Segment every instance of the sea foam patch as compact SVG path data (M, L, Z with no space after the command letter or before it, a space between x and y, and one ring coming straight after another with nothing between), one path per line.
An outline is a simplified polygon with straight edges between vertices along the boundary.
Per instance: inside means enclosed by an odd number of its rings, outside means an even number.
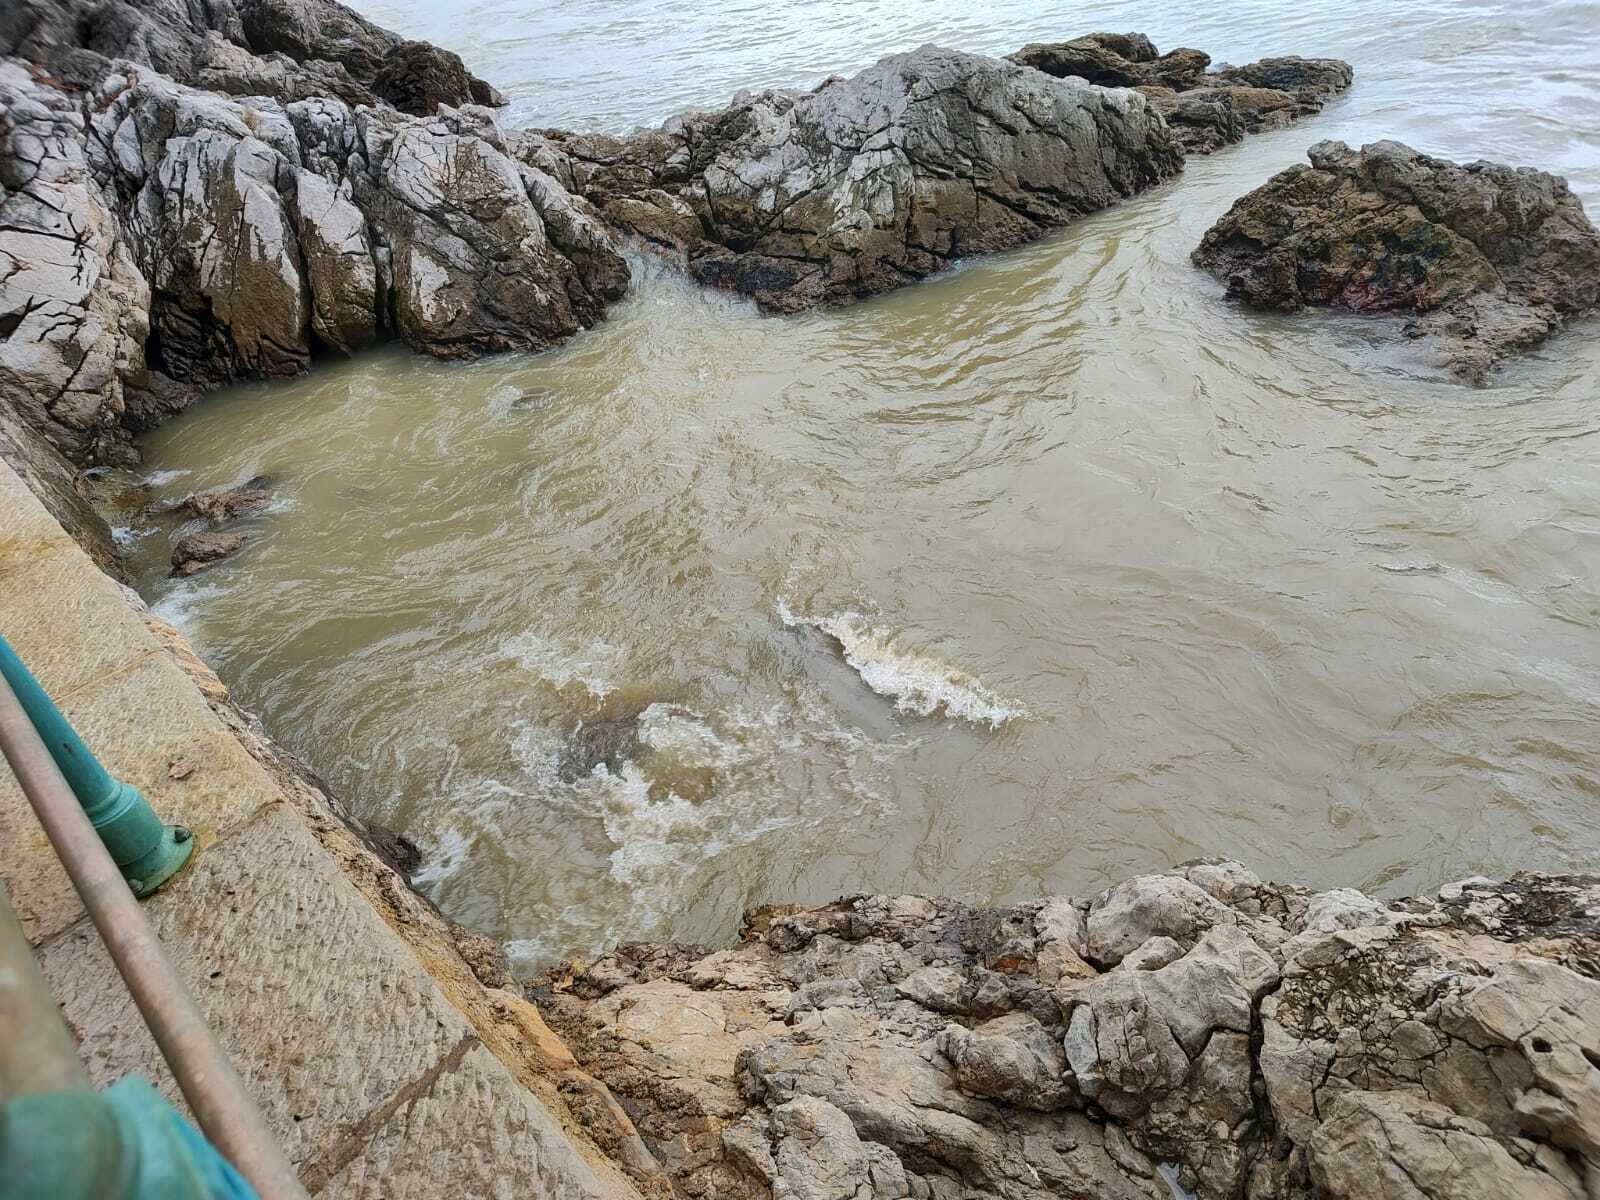
M847 610L819 617L796 615L782 598L776 605L779 617L788 628L811 627L838 642L846 662L875 693L893 698L899 711L926 717L941 715L995 728L1026 713L1020 705L1002 698L962 670L934 656L905 647L899 637L859 612Z

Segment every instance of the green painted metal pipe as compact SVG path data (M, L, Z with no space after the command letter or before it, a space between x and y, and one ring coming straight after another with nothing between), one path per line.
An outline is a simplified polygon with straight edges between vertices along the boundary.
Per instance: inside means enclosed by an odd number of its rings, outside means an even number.
M164 825L137 789L112 777L97 760L2 635L0 639L0 675L8 683L134 894L141 898L153 894L185 865L195 847L188 828Z

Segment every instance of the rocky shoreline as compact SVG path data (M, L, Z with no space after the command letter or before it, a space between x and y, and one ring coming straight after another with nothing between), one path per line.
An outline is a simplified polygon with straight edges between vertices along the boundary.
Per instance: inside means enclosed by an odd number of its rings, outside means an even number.
M806 92L769 91L623 138L502 129L491 107L500 97L450 53L385 32L331 0L224 0L203 6L27 0L0 22L0 256L14 266L0 280L0 399L73 465L129 462L132 439L225 382L300 374L322 353L351 353L388 338L443 358L546 348L599 321L629 285L623 238L669 249L704 283L741 292L777 312L842 303L913 282L963 257L1013 246L1172 177L1187 149L1207 149L1314 111L1352 79L1347 63L1278 59L1207 73L1208 55L1184 49L1162 57L1143 35L1094 35L997 59L927 46ZM1092 50L1144 72L1142 88L1102 87L1068 71L1070 56Z
M0 451L108 572L117 559L80 467L132 461L131 439L228 381L291 375L389 338L442 358L549 347L596 323L629 286L628 238L674 257L697 279L780 313L851 302L920 280L963 257L1014 246L1175 177L1186 159L1315 113L1352 82L1348 63L1289 57L1214 69L1201 50L1159 51L1143 34L1100 34L1023 48L1006 60L928 46L805 91L768 91L621 138L501 127L496 93L450 53L385 32L330 0L210 0L205 4L23 0L0 19ZM1238 863L1208 862L1129 880L1101 894L981 909L943 898L872 896L752 911L738 946L633 945L535 981L531 993L566 1044L529 1019L528 1040L576 1118L645 1195L788 1200L1393 1197L1600 1200L1600 876L1468 880L1430 897L1391 902L1262 882ZM1600 304L1600 238L1560 179L1540 172L1444 162L1393 144L1317 144L1310 159L1243 198L1207 235L1195 259L1248 305L1288 311L1315 304L1408 315L1445 361L1472 377ZM266 502L258 482L190 499L187 515L208 525L178 542L174 571L198 570L246 544L235 524Z
M924 896L857 896L820 906L753 909L733 948L641 943L545 976L529 992L585 1070L608 1087L638 1130L624 1163L641 1183L661 1176L675 1195L720 1199L831 1200L1117 1198L1591 1200L1600 1195L1600 875L1464 880L1431 897L1384 902L1348 889L1320 893L1262 881L1237 862L1209 861L1127 880L1094 897L1056 897L991 910Z

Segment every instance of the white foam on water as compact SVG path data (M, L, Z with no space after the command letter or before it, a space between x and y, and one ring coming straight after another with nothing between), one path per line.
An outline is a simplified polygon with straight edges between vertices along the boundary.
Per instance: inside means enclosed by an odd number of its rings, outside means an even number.
M846 661L873 691L896 700L896 709L922 717L941 715L995 728L1026 713L1021 706L1002 698L963 671L935 657L902 648L895 633L875 625L862 613L847 610L821 617L797 616L782 598L777 605L778 616L788 628L811 627L838 641Z
M522 667L559 689L578 684L598 700L616 690L613 680L621 665L621 651L610 643L595 641L580 651L561 645L532 631L525 631L505 641L501 649L503 655L517 660Z
M149 607L152 613L181 632L189 632L210 603L224 595L223 588L215 584L179 583Z
M651 704L638 717L639 736L642 743L653 751L669 756L685 766L692 768L727 769L737 764L745 756L740 747L721 738L703 718L689 710L674 705Z
M160 487L193 473L187 469L162 469L154 471L143 477L142 482L151 487Z
M467 862L471 847L469 840L462 832L453 827L445 830L436 843L425 856L424 863L412 877L413 884L420 887L435 883L453 876Z

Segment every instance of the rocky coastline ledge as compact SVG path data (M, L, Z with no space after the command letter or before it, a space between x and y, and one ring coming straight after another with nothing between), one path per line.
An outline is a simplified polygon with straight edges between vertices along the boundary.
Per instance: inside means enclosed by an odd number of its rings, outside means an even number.
M494 113L501 97L450 53L382 30L332 0L211 0L201 5L138 0L19 0L0 14L0 263L0 445L41 438L44 446L12 453L69 524L90 521L50 452L77 466L131 462L132 439L225 382L300 374L321 354L348 354L390 338L445 359L549 347L596 323L630 283L623 242L633 238L676 255L696 277L782 312L850 301L911 282L966 256L1014 246L1174 176L1189 150L1206 150L1314 111L1352 79L1348 64L1280 58L1211 72L1203 51L1158 53L1144 35L1098 34L994 58L928 46L805 91L768 91L621 138L506 129ZM1105 88L1071 72L1087 57L1142 84Z
M1348 889L1320 892L1263 882L1237 862L1209 861L1127 880L1094 897L1049 899L988 909L925 896L859 896L816 907L769 907L750 911L740 943L722 951L675 944L627 945L589 965L553 971L529 991L582 1070L607 1085L638 1131L599 1138L642 1184L706 1200L1047 1200L1225 1200L1596 1200L1600 1195L1600 875L1463 880L1431 897L1385 902Z

